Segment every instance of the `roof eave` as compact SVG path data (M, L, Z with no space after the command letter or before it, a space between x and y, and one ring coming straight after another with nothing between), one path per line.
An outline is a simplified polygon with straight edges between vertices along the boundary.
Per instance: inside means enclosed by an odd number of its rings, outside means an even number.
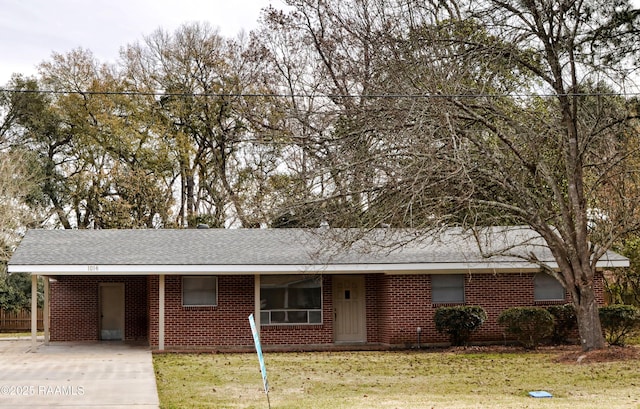
M39 275L152 275L163 274L172 275L195 274L228 274L232 275L247 274L324 273L328 274L376 272L381 273L420 273L428 272L434 274L439 274L467 272L502 272L507 273L514 272L539 271L540 267L534 263L518 262L433 263L359 264L269 265L142 265L95 265L77 264L55 265L27 265L9 264L8 269L9 273L27 273ZM606 260L598 263L598 268L628 267L628 260ZM549 268L557 270L557 263L546 263Z

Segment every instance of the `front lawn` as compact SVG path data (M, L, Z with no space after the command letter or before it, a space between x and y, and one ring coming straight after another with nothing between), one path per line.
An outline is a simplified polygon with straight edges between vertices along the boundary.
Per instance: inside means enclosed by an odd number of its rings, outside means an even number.
M595 362L585 358L579 363L566 350L547 350L527 353L517 349L498 352L480 349L438 351L285 353L267 353L265 357L270 387L271 408L526 408L640 408L640 360L636 357L614 362ZM267 400L263 390L256 354L158 354L153 356L161 408L268 408ZM528 396L528 391L544 390L553 394L553 398L535 399Z

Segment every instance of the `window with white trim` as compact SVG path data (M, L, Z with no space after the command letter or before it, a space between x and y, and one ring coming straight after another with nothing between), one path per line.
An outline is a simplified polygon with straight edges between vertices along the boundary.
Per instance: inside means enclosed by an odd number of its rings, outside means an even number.
M539 273L534 276L534 301L565 301L565 290L560 282L554 277L545 273Z
M290 324L322 324L322 277L317 275L261 275L260 280L261 316L261 325Z
M182 306L217 306L217 276L182 276Z
M455 304L462 304L465 302L464 287L464 274L445 274L441 275L431 275L432 304L444 304L448 303Z

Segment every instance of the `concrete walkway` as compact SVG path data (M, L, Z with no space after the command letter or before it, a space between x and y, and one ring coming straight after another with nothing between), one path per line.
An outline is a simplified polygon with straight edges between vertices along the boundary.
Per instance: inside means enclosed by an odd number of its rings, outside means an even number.
M119 342L83 343L53 343L46 345L40 343L33 349L29 340L10 340L0 339L0 408L110 408L159 408L159 402L150 351L146 347L134 346Z

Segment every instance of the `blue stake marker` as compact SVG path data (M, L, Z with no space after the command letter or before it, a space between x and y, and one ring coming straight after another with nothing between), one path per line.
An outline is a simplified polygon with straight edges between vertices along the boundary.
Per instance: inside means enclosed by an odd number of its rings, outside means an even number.
M256 350L258 356L263 383L264 388L270 408L269 394L269 387L267 378L266 367L264 361L260 340L255 321L253 313L248 317L250 324Z

